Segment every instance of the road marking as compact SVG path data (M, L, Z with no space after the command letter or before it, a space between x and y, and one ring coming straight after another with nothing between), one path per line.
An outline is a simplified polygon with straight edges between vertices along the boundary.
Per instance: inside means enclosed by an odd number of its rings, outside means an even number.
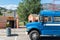
M28 33L29 32L25 32L26 36Z
M15 40L17 40L17 36L16 35Z

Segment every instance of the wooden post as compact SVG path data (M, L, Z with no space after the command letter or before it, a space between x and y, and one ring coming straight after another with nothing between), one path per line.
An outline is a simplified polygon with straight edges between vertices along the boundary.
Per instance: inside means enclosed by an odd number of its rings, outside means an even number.
M18 25L18 19L17 17L16 24L17 28L19 28Z

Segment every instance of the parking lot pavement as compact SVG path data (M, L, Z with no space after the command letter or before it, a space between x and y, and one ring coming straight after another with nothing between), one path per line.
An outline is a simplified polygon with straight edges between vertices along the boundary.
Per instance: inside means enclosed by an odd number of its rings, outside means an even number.
M15 40L15 37L12 37L0 36L0 40Z
M16 36L9 37L5 36L0 36L0 40L30 40L28 36L27 35L23 35L23 34L19 36Z
M7 35L6 37L6 29L0 29L0 40L30 40L28 35L26 35L25 31L26 33L26 28L20 28L16 29L11 29L11 34L13 34L13 35L8 37ZM39 40L60 40L60 37L43 37Z
M6 29L0 29L0 40L30 40L28 36L27 34L26 36L26 28L20 28L16 29L11 29L11 32L12 36L8 36L10 37L6 36Z

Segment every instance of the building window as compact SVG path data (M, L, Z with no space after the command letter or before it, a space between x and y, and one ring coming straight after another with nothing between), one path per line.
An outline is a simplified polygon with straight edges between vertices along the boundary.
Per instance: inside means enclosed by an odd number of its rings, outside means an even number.
M33 21L28 21L31 22Z
M60 22L60 17L54 17L54 22Z
M38 22L38 20L35 20L35 22Z

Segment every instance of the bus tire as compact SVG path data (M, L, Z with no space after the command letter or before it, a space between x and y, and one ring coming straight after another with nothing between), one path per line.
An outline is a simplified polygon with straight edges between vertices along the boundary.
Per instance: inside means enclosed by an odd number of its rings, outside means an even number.
M32 30L29 34L30 39L33 40L40 40L40 35L38 31L36 30Z

